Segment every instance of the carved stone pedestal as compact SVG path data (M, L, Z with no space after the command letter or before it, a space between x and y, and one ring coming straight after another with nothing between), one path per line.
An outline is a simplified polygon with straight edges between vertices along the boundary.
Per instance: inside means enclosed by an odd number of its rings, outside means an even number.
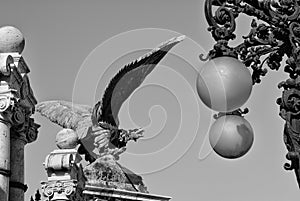
M113 156L108 155L97 159L92 163L84 168L84 174L87 179L83 194L86 201L102 201L106 200L117 201L128 201L132 200L139 201L166 201L172 198L164 196L149 194L141 176L138 175L129 170L118 163Z
M83 200L82 193L85 181L85 177L83 176L82 169L79 163L81 157L77 154L77 150L73 149L65 149L61 150L56 150L50 153L47 157L44 165L47 172L48 177L48 181L42 183L42 188L44 196L48 198L48 200L55 201L66 201L70 200L75 201Z
M45 162L45 166L47 173L48 181L42 183L42 188L44 196L47 198L47 201L122 201L128 201L132 200L139 201L167 201L171 199L170 197L156 195L148 193L146 188L142 181L142 178L134 173L118 164L112 156L105 156L100 158L83 168L80 163L81 158L77 153L77 149L60 149L52 152L48 155Z
M86 185L84 190L83 193L84 196L86 201L132 201L130 200L139 201L167 201L171 199L171 197L157 195L145 193L130 191L111 188L107 188L94 186Z

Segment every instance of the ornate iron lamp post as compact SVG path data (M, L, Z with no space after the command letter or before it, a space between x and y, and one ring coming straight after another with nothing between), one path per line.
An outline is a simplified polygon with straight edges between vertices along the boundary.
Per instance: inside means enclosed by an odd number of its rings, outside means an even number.
M277 99L277 103L280 107L280 116L285 120L284 135L284 139L288 152L286 157L290 162L283 165L286 170L294 170L296 175L299 187L300 189L300 4L300 0L205 0L205 13L206 19L209 25L208 29L211 33L216 43L205 59L201 54L200 59L204 61L230 57L234 60L239 60L247 67L252 68L252 79L253 85L260 83L261 77L266 75L268 69L264 68L264 63L272 70L279 70L284 56L288 57L285 62L284 71L289 74L289 79L280 83L278 87L283 89L282 97ZM235 47L229 46L228 42L235 39L236 19L241 14L245 14L257 18L252 20L250 33L246 36L243 36L243 42ZM221 116L225 114L230 115L234 114L242 115L242 111L238 109L234 111L222 111ZM236 79L234 76L230 78Z

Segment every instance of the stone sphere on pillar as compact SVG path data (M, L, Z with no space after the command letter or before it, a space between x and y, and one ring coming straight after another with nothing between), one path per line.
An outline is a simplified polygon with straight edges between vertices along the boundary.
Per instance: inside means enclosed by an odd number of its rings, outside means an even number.
M78 144L78 137L75 131L71 129L63 129L57 133L56 138L56 144L59 149L71 149L75 148Z
M0 27L0 53L5 53L16 52L20 54L21 54L24 48L25 44L25 40L23 35L20 30L12 26L3 26L5 27Z

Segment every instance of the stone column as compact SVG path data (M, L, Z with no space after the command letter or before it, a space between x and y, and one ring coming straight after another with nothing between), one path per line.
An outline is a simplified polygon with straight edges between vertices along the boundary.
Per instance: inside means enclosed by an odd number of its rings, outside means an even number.
M10 179L9 198L10 201L24 201L24 193L27 189L27 185L24 184L24 148L26 144L35 141L37 137L37 129L40 127L32 121L34 120L30 118L28 119L24 119L24 121L21 127L17 130L13 127L11 130L11 157L10 156L11 162L11 175ZM19 118L20 124L22 119L23 118ZM14 125L17 125L16 121Z
M27 74L30 72L28 67L21 54L24 48L25 40L21 32L13 26L0 27L0 171L0 201L24 201L24 193L28 187L24 183L24 148L25 144L35 140L37 135L37 129L39 126L30 117L34 112L35 105L37 102L30 86Z
M2 111L0 114L0 200L7 201L8 199L9 186L10 166L10 125Z
M11 73L10 69L10 65L13 65L13 57L7 54L0 54L0 201L8 201L9 191L9 178L11 174L10 167L10 129L12 125L10 119L12 106L15 102L14 92L16 91L9 86L9 80Z
M18 200L23 201L24 199L24 193L27 189L27 187L24 183L24 147L27 142L26 138L22 132L18 137L18 133L12 132L11 137L11 144L10 148L11 154L11 174L10 181L9 196L9 200L12 200L16 201Z
M15 96L15 89L10 89L9 85L5 85L2 81L2 86L0 83L0 200L2 201L12 200L17 201L23 198L23 195L14 191L9 194L11 187L22 187L24 195L24 187L23 183L24 177L24 144L28 141L26 137L22 135L16 135L16 128L21 128L28 133L29 127L24 125L29 125L22 114L21 117L17 108L19 108L19 102ZM10 195L14 195L12 199ZM16 182L13 182L15 178Z

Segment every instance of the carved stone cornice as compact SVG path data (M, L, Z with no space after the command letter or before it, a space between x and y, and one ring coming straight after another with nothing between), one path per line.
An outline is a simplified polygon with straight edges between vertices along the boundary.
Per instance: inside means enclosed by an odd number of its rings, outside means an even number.
M84 190L83 193L84 196L87 201L97 201L110 200L131 201L167 201L171 199L171 197L152 194L137 192L118 189L101 187L89 185L86 185Z

